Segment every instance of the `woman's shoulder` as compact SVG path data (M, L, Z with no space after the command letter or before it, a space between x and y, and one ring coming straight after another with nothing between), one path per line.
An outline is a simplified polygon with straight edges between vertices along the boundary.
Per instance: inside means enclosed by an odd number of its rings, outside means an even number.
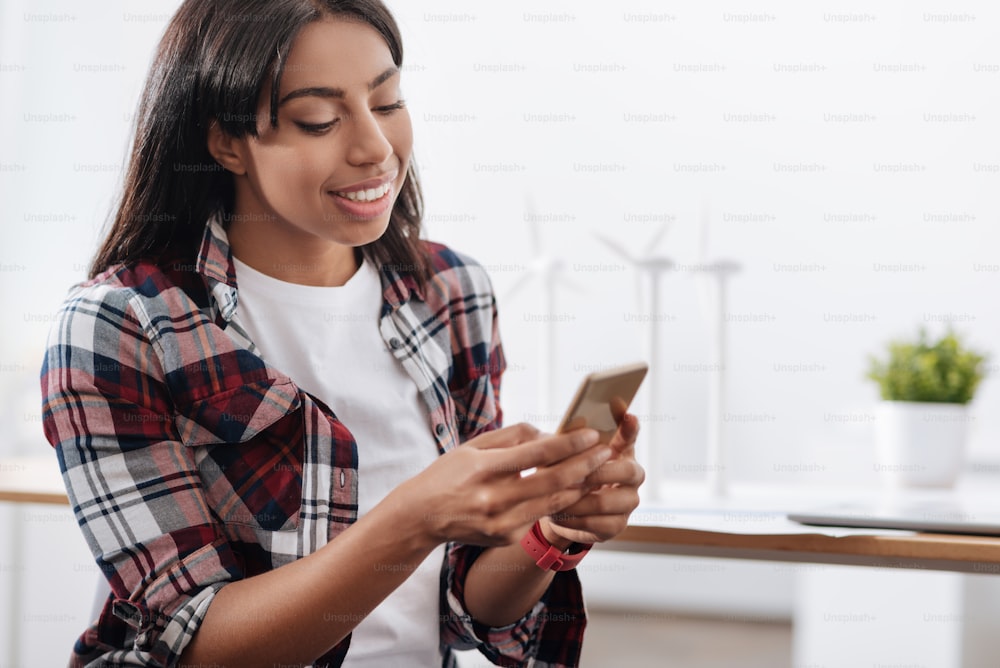
M473 257L458 251L443 243L425 240L424 247L429 258L432 277L432 283L440 284L451 292L457 291L463 294L486 293L492 294L492 286L487 269Z
M192 283L193 273L189 270L189 277L185 279L183 270L144 261L111 267L91 278L71 286L58 311L55 320L64 326L85 319L99 321L106 326L128 329L142 328L158 315L176 315L178 311L190 311L194 304L189 294L190 290L184 283Z

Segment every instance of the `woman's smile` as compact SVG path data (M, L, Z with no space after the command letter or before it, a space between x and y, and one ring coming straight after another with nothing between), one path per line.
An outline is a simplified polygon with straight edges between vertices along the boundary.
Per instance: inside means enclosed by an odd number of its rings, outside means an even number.
M380 217L394 204L395 194L393 185L398 175L398 171L378 178L370 179L344 188L328 192L336 206L344 212L351 218L357 220L368 220Z

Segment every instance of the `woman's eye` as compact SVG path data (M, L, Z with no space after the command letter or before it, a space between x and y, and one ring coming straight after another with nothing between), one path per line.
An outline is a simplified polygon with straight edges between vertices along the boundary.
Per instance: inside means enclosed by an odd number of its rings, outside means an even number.
M329 122L316 124L295 121L295 125L308 134L321 135L327 132L340 122L341 118L337 118ZM394 103L373 108L374 112L384 115L389 115L405 107L405 101L400 100Z
M375 106L374 111L387 115L392 113L405 107L405 100L400 100L392 104L376 107Z
M339 119L334 119L334 120L326 123L316 124L312 124L300 122L294 123L302 130L310 134L323 134L332 128L337 123Z

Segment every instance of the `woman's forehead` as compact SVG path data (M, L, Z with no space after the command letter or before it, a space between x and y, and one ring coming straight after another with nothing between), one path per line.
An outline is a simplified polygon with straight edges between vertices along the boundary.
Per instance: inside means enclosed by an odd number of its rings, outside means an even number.
M384 38L374 27L358 19L346 17L335 17L313 22L303 28L293 42L282 73L280 97L298 88L322 86L344 88L366 87L381 73L395 65L390 49Z

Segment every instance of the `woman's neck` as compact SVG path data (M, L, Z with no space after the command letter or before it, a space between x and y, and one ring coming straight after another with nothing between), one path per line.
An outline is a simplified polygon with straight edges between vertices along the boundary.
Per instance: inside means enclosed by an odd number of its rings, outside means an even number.
M240 261L261 273L286 282L312 286L331 287L344 285L356 272L360 265L359 258L354 248L317 237L275 218L241 216L235 213L231 218L227 231L231 250Z

